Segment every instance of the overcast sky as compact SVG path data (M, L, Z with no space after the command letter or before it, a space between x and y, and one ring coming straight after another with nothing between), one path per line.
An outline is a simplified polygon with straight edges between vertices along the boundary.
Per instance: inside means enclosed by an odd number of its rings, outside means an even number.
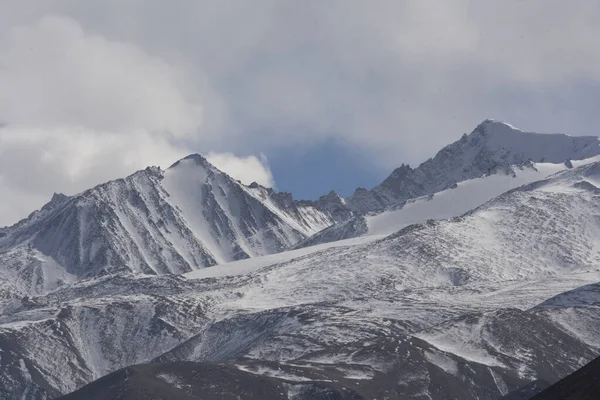
M0 225L11 224L48 201L54 191L72 194L104 181L124 176L148 165L167 166L193 151L206 154L216 165L249 184L252 180L296 193L298 197L314 197L332 187L348 195L356 185L371 186L404 161L417 165L488 117L507 121L527 131L597 134L600 120L600 1L531 0L297 1L105 0L0 0Z

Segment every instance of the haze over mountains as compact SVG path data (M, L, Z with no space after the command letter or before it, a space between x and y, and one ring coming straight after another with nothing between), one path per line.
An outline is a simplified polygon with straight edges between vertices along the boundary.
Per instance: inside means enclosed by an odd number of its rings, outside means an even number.
M600 147L598 138L524 132L499 121L488 120L414 169L403 164L373 189L360 189L344 200L333 191L316 201L301 201L256 184L242 185L198 155L188 156L164 171L154 166L70 197L58 194L45 206L14 226L0 229L0 398L49 399L72 393L66 399L101 398L150 399L149 386L160 399L219 398L236 395L229 386L233 380L248 399L273 390L273 398L350 398L497 399L535 381L553 383L595 357L600 347L597 291L576 289L600 281Z

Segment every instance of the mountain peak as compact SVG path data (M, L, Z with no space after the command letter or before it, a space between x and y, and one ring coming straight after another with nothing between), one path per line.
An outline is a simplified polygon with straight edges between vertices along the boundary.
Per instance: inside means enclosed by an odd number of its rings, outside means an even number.
M390 177L395 178L399 178L407 176L412 170L412 169L409 164L406 164L402 163L401 166L395 169L390 176Z
M177 161L168 168L170 169L175 168L183 163L192 162L197 165L200 166L207 168L215 168L205 157L198 153L193 153Z
M412 170L408 165L403 165L396 169L381 183L371 190L357 189L354 194L347 199L349 206L362 213L381 209L404 200L434 193L452 186L459 182L478 177L511 165L523 165L534 162L561 164L568 160L580 160L600 154L600 145L599 138L594 136L571 136L564 134L546 134L523 131L505 122L492 119L487 119L482 122L468 135L463 135L459 140L444 147L434 156Z
M194 160L198 162L208 162L206 158L200 154L198 153L193 153L183 158L183 160L187 160L189 159Z
M503 121L491 118L485 118L480 125L493 124L498 124L511 126L511 125Z
M67 200L68 200L68 196L62 193L54 193L50 201L52 203L62 203Z
M477 126L473 132L474 134L478 134L483 136L494 135L500 135L508 133L517 132L522 132L521 130L510 124L505 122L493 119L486 119Z
M344 204L344 201L342 197L334 190L330 190L326 195L320 196L317 202L323 202L321 203L329 202L333 202L341 204Z
M50 201L50 202L43 206L41 210L46 211L48 211L56 208L63 204L69 200L69 197L64 194L60 193L54 193Z

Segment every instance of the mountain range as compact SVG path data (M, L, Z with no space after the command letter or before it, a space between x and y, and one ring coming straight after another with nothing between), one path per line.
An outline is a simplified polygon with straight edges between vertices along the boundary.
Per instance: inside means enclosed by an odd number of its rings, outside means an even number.
M600 149L599 138L524 132L502 122L488 120L414 169L404 164L373 189L359 189L346 199L332 192L315 201L294 200L292 195L253 184L246 186L216 168L200 155L187 156L164 171L154 166L72 196L56 194L48 204L13 226L0 229L0 399L175 399L220 398L352 399L472 399L527 398L598 356L600 281Z

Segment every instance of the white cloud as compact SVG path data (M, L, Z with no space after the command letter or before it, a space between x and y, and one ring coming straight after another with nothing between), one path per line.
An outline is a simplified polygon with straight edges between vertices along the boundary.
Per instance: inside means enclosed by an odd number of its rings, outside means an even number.
M166 168L175 161L192 152L187 148L174 146L163 136L141 131L122 133L100 132L85 129L35 128L22 128L11 126L0 127L0 222L0 226L11 224L24 217L47 202L53 192L62 192L71 195L87 189L96 184L128 175L149 165L156 165ZM210 152L206 158L217 167L243 183L249 184L255 181L263 186L274 187L275 183L265 155L240 157L230 153L218 153Z
M192 141L199 135L204 121L203 108L197 100L198 92L186 92L183 70L147 54L136 45L85 32L77 22L68 17L42 17L35 24L13 27L0 43L0 121L7 121L6 125L0 127L0 226L13 223L43 205L54 191L75 194L99 183L125 176L149 165L168 166L176 160L192 152ZM272 187L273 179L265 157L237 157L232 154L211 153L211 160L234 177L248 183L255 181ZM212 95L211 111L220 100Z
M135 45L86 33L77 22L65 17L45 17L33 25L14 27L0 44L0 121L8 122L0 130L0 193L4 205L0 209L0 225L13 223L47 201L54 190L72 194L107 180L124 176L148 165L166 166L191 151L180 140L196 136L202 121L202 106L187 97L179 70L159 59L148 55Z
M75 194L100 183L125 176L149 165L167 166L189 153L188 149L175 147L163 137L143 131L122 133L93 131L83 128L51 128L45 129L7 126L0 129L0 196L3 204L0 208L0 226L11 224L24 217L47 202L53 192L63 192L67 194Z
M65 17L44 17L34 26L19 26L11 29L0 53L0 118L12 124L23 124L50 128L69 126L82 127L104 131L141 129L181 136L194 134L202 119L202 107L186 98L178 71L162 60L148 55L131 43L107 40L102 36L87 34L77 22Z
M238 157L231 153L218 153L210 152L206 157L209 162L225 173L247 185L255 182L266 187L274 187L275 183L266 157L262 153L259 157L253 156Z
M3 3L0 15L0 121L21 128L3 132L5 144L10 132L47 129L55 136L26 140L19 144L23 155L43 153L39 146L49 147L46 158L64 158L49 175L40 161L25 171L38 171L45 199L51 186L57 191L91 186L107 176L126 175L133 167L161 163L172 155L211 150L218 153L255 154L312 145L336 137L360 150L362 164L390 169L403 162L419 163L487 117L502 119L526 130L598 135L600 115L597 111L600 83L600 58L595 38L600 36L600 7L592 0L569 3L560 0L496 1L445 0L289 2L257 0L250 3L213 0L88 0L24 0ZM0 169L0 194L5 195L7 178L11 183L11 194L17 190L31 194L35 191ZM26 163L12 158L15 166Z

